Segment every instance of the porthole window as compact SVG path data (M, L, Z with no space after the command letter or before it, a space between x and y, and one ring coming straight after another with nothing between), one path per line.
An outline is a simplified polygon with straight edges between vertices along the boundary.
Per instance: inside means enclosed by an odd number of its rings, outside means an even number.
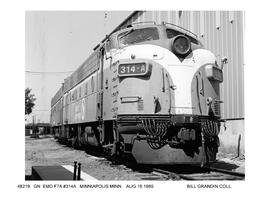
M91 86L92 94L94 91L94 84L95 86L94 81L94 77L92 75L91 82Z
M77 98L77 89L75 89L72 94L72 101L75 101Z
M88 93L88 83L86 81L85 86L85 95L89 94Z
M73 91L72 94L71 101L74 101L75 97L75 91Z

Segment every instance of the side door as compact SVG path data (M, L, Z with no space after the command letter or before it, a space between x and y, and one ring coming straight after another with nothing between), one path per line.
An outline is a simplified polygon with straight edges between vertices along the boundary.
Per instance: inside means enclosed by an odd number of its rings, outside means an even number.
M111 108L111 90L110 86L111 80L111 58L106 56L105 44L100 48L99 55L99 61L98 82L98 92L99 90L97 102L98 100L97 109L97 119L104 120L105 118L105 120L110 118Z
M104 48L101 48L99 51L98 59L99 61L99 67L97 75L98 84L97 103L97 108L96 119L98 120L102 120L103 118L103 89L104 71L104 59L103 61L105 50L104 52Z
M110 45L109 40L107 40L104 45L103 54L103 120L112 120L112 96L112 68L111 70L112 59L109 52L110 50Z

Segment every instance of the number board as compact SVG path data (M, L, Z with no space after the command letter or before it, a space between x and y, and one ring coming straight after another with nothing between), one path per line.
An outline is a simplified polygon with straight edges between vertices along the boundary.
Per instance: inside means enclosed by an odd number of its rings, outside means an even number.
M137 76L135 75L139 76L144 75L147 73L146 64L147 63L131 63L127 64L120 64L118 70L119 77L120 76Z

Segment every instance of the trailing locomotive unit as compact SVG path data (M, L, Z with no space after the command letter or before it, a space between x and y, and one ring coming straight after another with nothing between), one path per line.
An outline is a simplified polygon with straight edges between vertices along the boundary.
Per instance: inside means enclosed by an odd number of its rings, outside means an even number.
M215 160L219 143L218 139L220 115L220 84L223 80L222 68L218 67L214 54L207 50L203 46L193 33L175 25L164 23L160 25L147 23L132 25L123 30L116 31L109 35L95 48L93 53L71 76L66 79L63 85L52 100L51 122L55 135L63 140L70 141L75 146L84 146L89 145L110 148L112 154L131 153L138 163L160 164L193 163L211 162Z

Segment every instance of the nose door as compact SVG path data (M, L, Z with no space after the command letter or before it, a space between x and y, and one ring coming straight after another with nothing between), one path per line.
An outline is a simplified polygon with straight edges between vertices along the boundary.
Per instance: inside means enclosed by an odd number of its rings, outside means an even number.
M192 106L192 102L190 92L192 80L194 74L194 70L192 66L186 65L172 65L174 66L169 66L169 70L168 70L173 83L170 87L171 89L171 93L175 94L174 95L174 103L172 103L171 108L173 110L171 110L173 114L192 114L192 111L194 107Z
M121 114L143 114L153 112L154 114L153 108L153 104L154 104L152 96L152 92L150 90L150 86L149 81L134 77L127 77L125 78L119 78L119 91L118 108L119 106L118 113Z

